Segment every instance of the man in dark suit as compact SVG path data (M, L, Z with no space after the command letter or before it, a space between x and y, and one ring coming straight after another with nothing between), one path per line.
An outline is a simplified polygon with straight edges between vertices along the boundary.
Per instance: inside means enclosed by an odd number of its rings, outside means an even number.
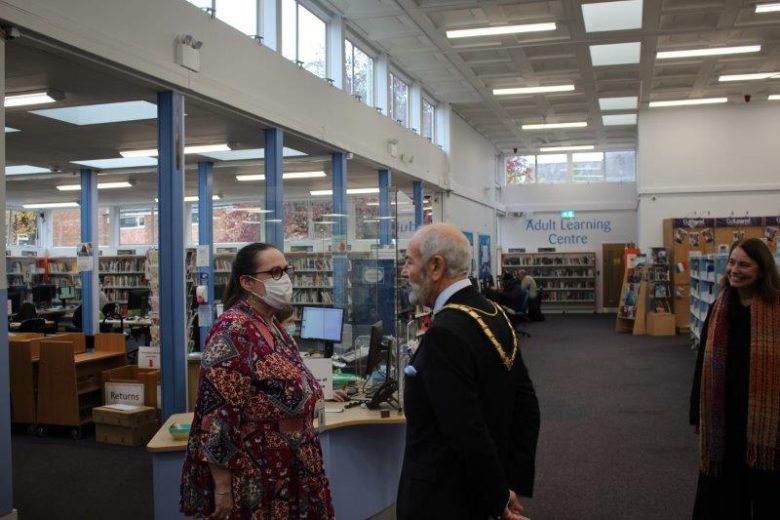
M473 519L499 518L517 520L524 518L518 495L532 496L535 456L540 417L537 398L518 348L514 331L498 307L480 295L468 280L467 275L471 261L471 247L462 232L449 224L432 224L419 229L409 242L403 274L411 283L410 300L433 308L434 319L405 371L404 405L407 421L406 445L397 501L397 517L401 520L416 520L422 518Z

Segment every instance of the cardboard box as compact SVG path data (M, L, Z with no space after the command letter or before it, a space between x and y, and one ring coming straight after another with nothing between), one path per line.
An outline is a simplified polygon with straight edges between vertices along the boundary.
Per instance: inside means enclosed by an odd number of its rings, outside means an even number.
M160 373L159 369L140 368L133 365L128 365L104 371L102 375L104 386L104 394L106 383L131 384L139 384L143 385L143 405L151 407L158 407L158 387L160 383Z
M654 336L672 336L676 334L676 322L675 315L671 313L661 313L651 312L647 314L647 334Z
M93 408L93 420L95 424L96 440L99 442L129 446L137 446L145 444L152 438L159 428L159 411L155 408L143 406L134 407L117 405L112 405Z

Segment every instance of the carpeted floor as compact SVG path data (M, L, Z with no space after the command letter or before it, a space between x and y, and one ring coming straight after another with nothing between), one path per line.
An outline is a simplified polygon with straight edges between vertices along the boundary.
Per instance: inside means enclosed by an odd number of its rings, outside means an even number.
M546 322L527 325L533 337L522 342L523 352L539 396L542 413L542 426L538 453L535 498L526 500L526 514L534 520L599 519L689 519L695 491L697 472L696 438L687 424L687 405L694 360L686 337L661 338L613 333L613 316L575 315L549 315ZM89 519L152 519L151 459L143 449L97 444L92 436L80 441L69 440L67 431L53 432L46 438L34 438L20 432L13 435L14 503L22 520L70 518ZM376 518L393 519L392 508Z

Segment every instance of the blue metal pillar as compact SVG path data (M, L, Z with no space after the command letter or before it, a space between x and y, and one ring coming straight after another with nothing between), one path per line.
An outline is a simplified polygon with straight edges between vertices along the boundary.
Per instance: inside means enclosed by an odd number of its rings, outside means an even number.
M207 303L199 307L205 307L209 316L214 317L214 302L215 298L214 289L213 256L213 163L208 161L199 161L198 166L198 242L200 247L208 246L207 265L198 267L199 278L198 285L202 285L202 279L205 278L207 289ZM201 352L205 345L206 337L210 328L211 323L203 323L199 322L200 332L199 336L200 340L199 344Z
M265 170L265 209L271 211L265 214L265 242L274 246L283 252L284 244L284 210L283 201L284 197L283 186L283 131L276 128L270 128L265 130L264 166Z
M380 246L386 246L391 244L392 239L391 226L392 220L390 200L390 193L391 175L389 169L380 169L378 172L379 187L380 191L379 196L379 240Z
M92 244L92 254L89 269L81 272L82 330L86 336L94 336L98 331L98 313L99 299L98 294L99 288L98 265L99 245L97 225L98 202L97 187L97 173L88 168L80 169L80 176L81 190L80 194L81 242Z
M184 98L180 93L167 91L158 93L158 185L159 207L159 303L162 394L162 421L166 420L172 414L186 411L186 331L184 226L183 222L184 210Z
M413 193L414 215L415 229L419 228L423 224L424 220L423 215L423 185L422 181L413 181Z
M10 407L10 381L8 335L7 290L6 262L2 261L0 265L0 324L0 517L11 514L13 507L12 468L11 426ZM5 233L7 229L5 217L6 201L5 152L5 138L0 136L0 238L7 244ZM5 41L0 38L0 98L5 98ZM5 127L5 108L0 106L0 126Z
M333 307L348 309L348 296L347 289L348 283L347 228L347 197L346 193L347 181L347 165L346 154L342 152L334 152L332 156L332 211L334 215L333 236Z

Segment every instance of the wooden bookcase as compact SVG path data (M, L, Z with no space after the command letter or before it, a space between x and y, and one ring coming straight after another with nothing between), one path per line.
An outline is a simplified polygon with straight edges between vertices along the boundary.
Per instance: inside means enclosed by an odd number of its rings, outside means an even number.
M143 288L150 289L145 273L146 259L144 255L126 255L124 256L101 256L98 261L99 267L99 277L101 286L110 302L117 303L122 310L126 312L129 289Z
M502 272L511 272L515 274L523 269L536 280L538 286L543 289L543 307L545 311L583 311L596 312L596 279L595 252L576 252L574 253L506 253L502 255Z
M648 268L646 254L626 254L626 269L624 276L615 328L616 332L629 332L635 335L641 335L646 333L646 316L648 297Z

